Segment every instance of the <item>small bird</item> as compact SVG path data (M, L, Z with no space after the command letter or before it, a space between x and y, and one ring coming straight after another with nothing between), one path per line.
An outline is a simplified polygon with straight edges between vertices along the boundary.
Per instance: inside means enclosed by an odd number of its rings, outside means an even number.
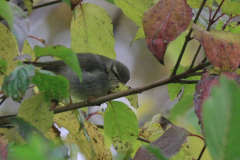
M128 68L122 63L116 60L111 59L104 56L90 53L78 53L77 56L82 73L82 83L80 83L79 79L75 72L67 65L61 60L44 62L37 62L33 64L38 67L43 67L40 69L51 71L57 75L64 76L68 80L70 85L69 88L69 93L74 97L78 98L82 100L86 100L93 97L97 98L108 94L111 89L117 86L120 82L126 84L130 78L130 73ZM26 64L29 64L33 62L23 62Z

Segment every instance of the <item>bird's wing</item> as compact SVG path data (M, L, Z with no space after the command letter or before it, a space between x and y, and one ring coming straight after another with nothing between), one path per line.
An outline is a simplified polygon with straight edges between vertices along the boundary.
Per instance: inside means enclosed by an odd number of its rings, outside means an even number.
M106 70L106 67L105 66L99 57L100 56L90 53L78 53L77 55L80 66L82 71L85 71L90 73Z

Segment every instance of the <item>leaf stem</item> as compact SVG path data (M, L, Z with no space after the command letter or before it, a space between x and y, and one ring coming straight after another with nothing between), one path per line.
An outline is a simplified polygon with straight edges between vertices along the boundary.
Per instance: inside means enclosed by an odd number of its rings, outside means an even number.
M184 44L183 45L182 49L179 56L173 71L172 74L172 76L175 76L178 68L179 66L184 53L187 45L191 38L190 37L193 30L191 28L189 32L187 35L186 35ZM193 22L195 25L197 21L204 6L207 0L203 0L203 1L200 8L199 9L197 14Z
M32 38L40 42L46 46L47 47L46 43L45 45L45 40L44 39L40 39L36 37L32 36L27 36L30 38Z
M206 148L206 146L205 144L201 151L197 160L200 160Z
M199 53L201 48L201 44L200 44L196 53L195 54L195 55L190 66L190 69L192 69L196 60L197 57Z

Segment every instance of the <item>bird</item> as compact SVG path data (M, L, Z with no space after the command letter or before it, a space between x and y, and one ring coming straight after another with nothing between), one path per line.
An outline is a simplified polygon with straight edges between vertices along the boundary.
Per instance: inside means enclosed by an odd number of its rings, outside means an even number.
M110 90L116 87L119 83L125 84L129 81L130 77L130 73L128 68L122 63L118 61L101 55L97 55L92 53L77 53L77 56L82 73L82 81L81 83L76 73L67 65L61 60L52 61L44 62L34 62L36 63L28 62L23 62L26 64L33 64L37 67L41 67L42 70L50 71L58 75L64 76L69 82L69 94L75 98L78 98L82 100L86 100L90 98L96 98L109 94Z

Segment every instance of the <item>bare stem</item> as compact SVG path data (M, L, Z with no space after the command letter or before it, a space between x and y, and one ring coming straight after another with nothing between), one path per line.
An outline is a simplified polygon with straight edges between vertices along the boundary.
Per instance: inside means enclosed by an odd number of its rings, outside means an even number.
M48 6L59 3L64 2L61 0L57 0L55 1L54 1L42 4L41 5L33 6L33 9L36 9ZM23 10L23 11L27 11L27 8L26 8L24 9Z
M185 36L185 41L184 43L181 51L175 66L173 72L172 71L172 76L175 76L178 68L180 64L182 58L188 43L191 39L191 37L190 37L193 30L191 28L190 30L186 37ZM204 6L207 0L204 0L201 5L201 7L200 7L196 16L193 22L194 23L196 24L197 21Z
M201 151L197 160L200 160L206 148L206 146L205 144Z
M201 48L201 44L200 44L196 53L194 57L190 66L190 69L192 69L196 60L197 57L199 53Z

